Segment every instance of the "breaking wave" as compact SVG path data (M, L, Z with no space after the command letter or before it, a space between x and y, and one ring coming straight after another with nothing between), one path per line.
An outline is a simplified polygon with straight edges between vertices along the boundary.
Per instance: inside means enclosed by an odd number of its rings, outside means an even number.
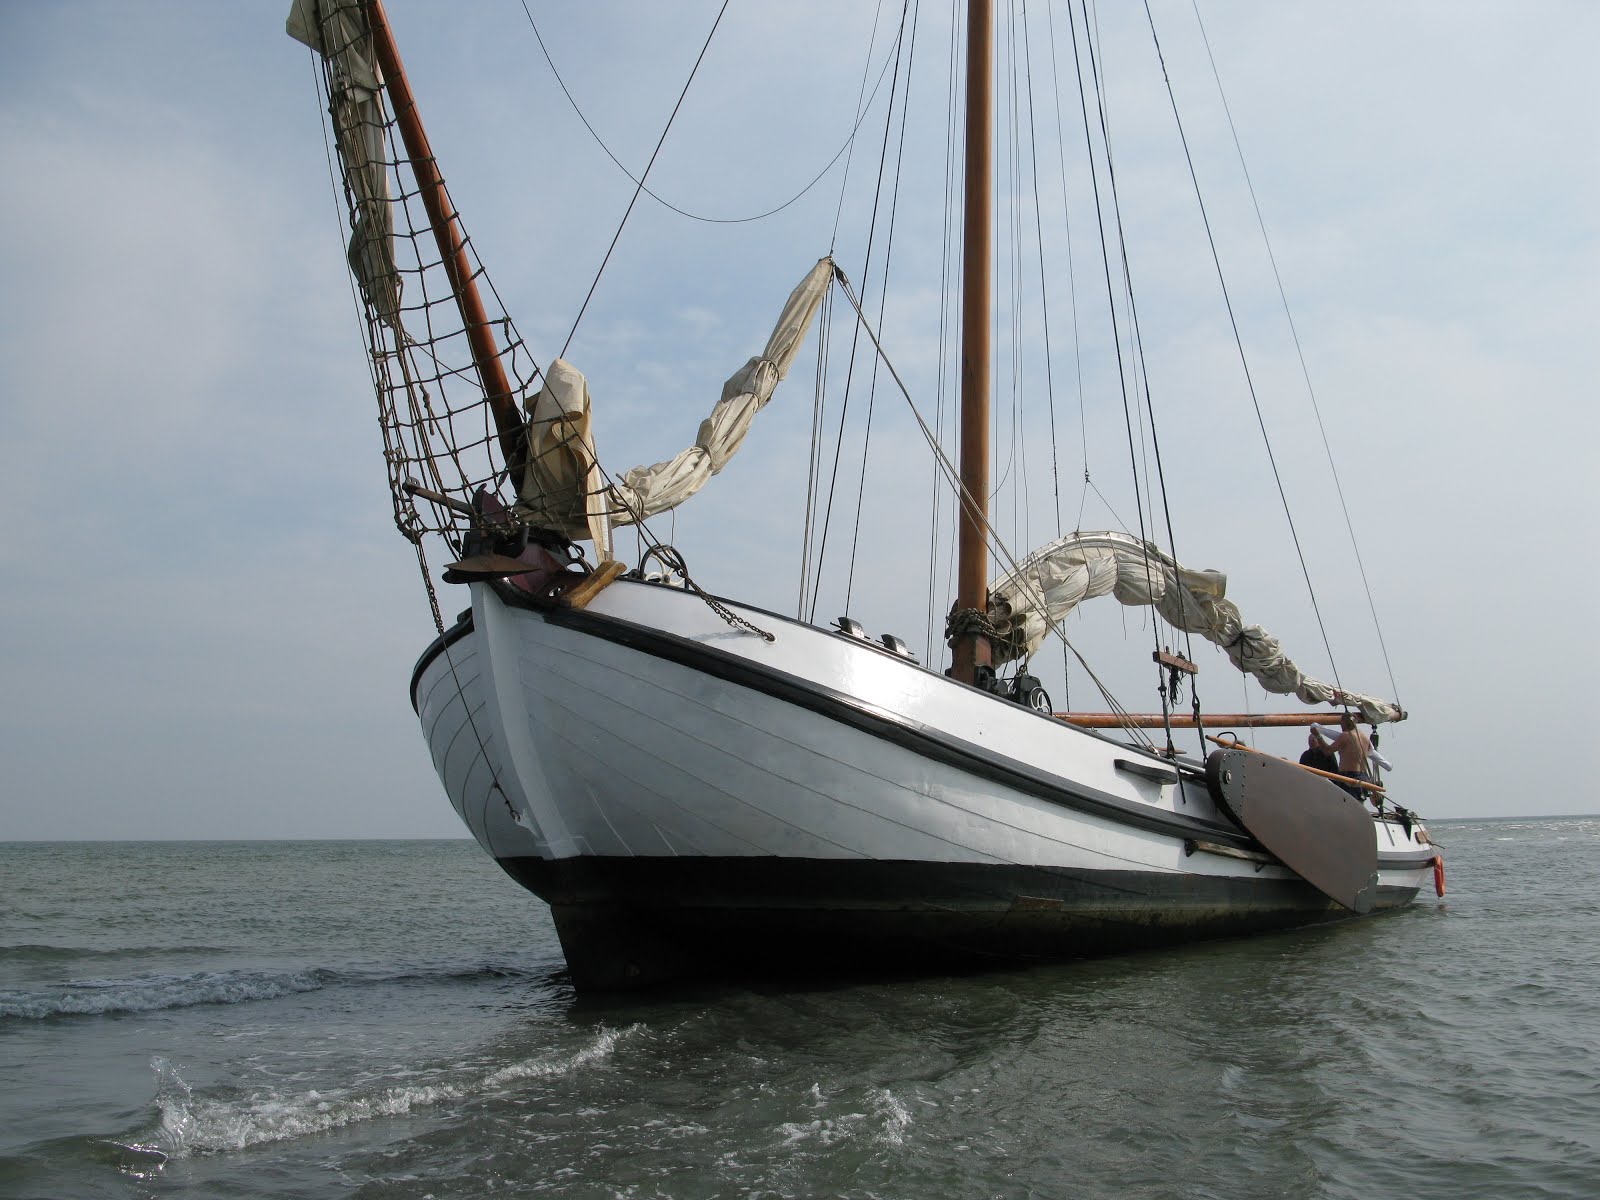
M602 1028L590 1041L574 1050L535 1056L464 1078L440 1072L437 1081L361 1091L334 1089L287 1093L263 1090L241 1098L215 1099L197 1096L169 1061L159 1057L151 1062L157 1078L158 1129L146 1140L123 1147L136 1154L166 1159L228 1151L315 1134L380 1117L402 1116L443 1102L458 1101L493 1092L523 1080L560 1077L607 1060L619 1042L643 1028L638 1024L619 1030Z
M901 1146L912 1121L911 1113L904 1103L888 1089L880 1087L872 1090L868 1097L873 1112L848 1112L835 1117L818 1117L809 1121L784 1123L777 1127L785 1148L794 1149L809 1143L825 1149L847 1142L871 1141L886 1146ZM814 1108L827 1107L819 1085L814 1085L811 1092Z
M335 970L316 968L293 971L249 970L212 971L183 974L153 974L124 979L74 981L39 988L0 991L0 1019L30 1019L136 1013L214 1004L235 1004L266 1000L338 986L536 977L538 970L502 964L472 965L453 964L440 966L388 967Z

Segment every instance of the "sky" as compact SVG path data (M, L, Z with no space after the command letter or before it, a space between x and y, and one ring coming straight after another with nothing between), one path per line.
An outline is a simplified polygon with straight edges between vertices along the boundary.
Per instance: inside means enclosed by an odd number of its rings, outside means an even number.
M1120 199L1180 558L1229 573L1229 595L1313 673L1400 700L1413 716L1385 733L1402 803L1435 817L1595 812L1594 783L1570 766L1600 722L1584 630L1599 585L1596 383L1600 376L1600 98L1588 54L1600 38L1600 7L1587 3L1202 3L1200 7L1357 533L1358 566L1190 0L1153 0L1152 9L1266 423L1328 635L1326 650L1274 485L1142 11L1105 4L1100 32ZM0 838L452 837L463 833L434 776L406 694L413 663L434 632L413 554L392 527L379 436L308 51L282 34L288 3L0 3L0 495L12 516L0 546ZM590 376L600 456L614 471L666 458L689 443L728 375L759 349L789 289L831 245L876 309L879 285L861 272L862 224L834 216L870 206L887 93L878 94L852 153L795 203L766 220L714 225L639 201L566 354ZM508 309L543 362L559 353L634 192L567 106L516 0L450 6L390 0L389 11L451 192ZM654 191L701 217L751 216L794 197L848 139L866 62L887 61L871 4L770 4L732 3L649 179ZM1018 553L1066 528L1115 528L1134 506L1080 138L1054 141L1054 100L1038 108L1038 153L1065 166L1040 203L1078 223L1041 232L1056 328L1047 381L1033 309L1016 304L1017 352L996 351L1001 533ZM709 590L788 613L797 605L813 389L813 341L734 461L700 496L654 526ZM642 170L716 15L716 3L534 3L540 33L584 113L624 164ZM930 464L901 398L880 386L857 537L842 517L831 532L817 618L850 614L928 654ZM947 10L918 23L907 162L896 212L895 268L882 301L884 341L924 413L937 410ZM1068 622L1068 634L1131 710L1155 708L1147 618L1106 600ZM1201 659L1201 696L1211 711L1292 709L1244 686L1215 655ZM1099 706L1055 653L1035 661L1059 708ZM852 511L861 449L846 445L839 511ZM1030 39L1066 14L1030 5ZM1069 295L1079 301L1078 340L1060 334ZM1364 569L1388 654L1373 633Z

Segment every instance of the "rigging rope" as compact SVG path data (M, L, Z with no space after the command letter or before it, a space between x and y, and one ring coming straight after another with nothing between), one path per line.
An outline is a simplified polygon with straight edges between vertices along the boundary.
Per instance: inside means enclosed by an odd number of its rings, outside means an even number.
M803 527L799 590L796 612L797 619L804 619L810 583L810 552L814 531L815 509L823 443L826 382L828 366L828 349L831 343L832 290L828 289L821 306L818 319L817 355L813 386L813 406Z
M563 345L559 357L565 358L573 338L623 232L630 215L645 187L644 183L660 152L671 129L731 0L724 0L722 5L648 162L638 181L634 194L627 207Z
M952 310L960 298L951 285L952 268L960 255L957 216L956 161L966 151L961 133L957 102L960 92L962 38L952 37L947 61L945 135L940 264L938 348L935 401L935 439L943 445L947 402L953 406L954 388L947 390L948 375L959 372L959 365L951 350ZM948 610L953 590L954 554L945 557L946 575L941 597L938 576L942 501L946 494L937 462L931 464L927 603L924 646L924 660L933 661L935 643L936 611ZM952 29L959 27L960 0L951 0L949 17ZM952 503L952 520L954 525L955 507Z
M1058 137L1057 145L1062 194L1063 221L1066 239L1067 271L1071 309L1081 448L1084 466L1084 488L1080 494L1080 503L1075 528L1082 530L1084 509L1091 480L1090 475L1086 415L1084 403L1082 353L1072 238L1071 207L1068 196L1065 157L1066 140L1061 110L1061 90L1057 54L1057 42L1053 17L1053 6L1046 4L1046 12L1050 47L1052 88Z
M910 14L911 36L907 52L905 88L900 97L901 119L889 205L888 224L883 254L878 317L881 326L885 314L905 152L905 139L915 62L917 10L908 2L903 9L901 30L896 42L903 40L905 18ZM870 450L878 370L878 362L875 358L869 386L860 476L852 534L850 561L845 594L845 606L848 611L853 593L853 581L859 549L860 526ZM885 127L884 161L880 162L880 187L887 154L887 143L892 120L894 93L892 88L890 99L890 118Z
M850 168L853 163L855 141L854 130L858 130L871 101L862 99L866 93L866 82L869 77L872 47L876 44L879 25L882 19L885 0L877 0L872 30L869 37L867 57L863 65L862 81L858 89L857 108L857 122L848 145L848 154L844 176L841 180L829 248L830 257L836 252L839 227L849 182ZM898 65L899 57L898 34L891 57L886 55L884 71L892 60ZM873 96L878 88L875 84Z
M1254 210L1306 386L1340 504L1396 704L1400 705L1399 693L1342 483L1335 463L1304 353L1258 200L1212 50L1198 6L1198 0L1191 0L1197 23Z
M522 0L522 7L541 51L560 89L580 121L600 148L615 166L647 195L669 210L694 221L712 224L740 224L763 220L785 210L809 193L832 169L851 147L887 72L889 61L887 57L871 94L863 106L858 103L858 118L845 141L819 172L797 193L784 202L757 214L739 217L713 217L689 211L669 201L643 183L643 176L635 176L611 150L588 119L568 88L540 34L526 0Z
M825 508L818 551L810 620L815 621L816 606L820 598L821 579L831 525L831 516L839 479L839 470L859 342L859 325L852 334L851 351L846 370L845 395L842 402L827 504ZM885 115L885 122L863 269L863 278L869 277L876 238L878 210L882 200L889 138L892 130L893 98L899 86L901 51L896 52L894 78L891 85L891 100ZM906 0L902 5L900 25L901 36L896 38L896 44L903 47L903 32L911 1ZM853 572L855 550L852 546L851 568ZM863 455L863 472L865 460L865 449Z
M1056 413L1047 279L1049 274L1044 268L1045 258L1040 200L1036 126L1034 122L1035 106L1031 65L1031 44L1028 33L1026 0L1022 5L1023 50L1026 73L1027 105L1029 116L1029 142L1032 172L1032 189L1037 254L1040 265L1039 280L1050 435L1052 480L1054 501L1055 535L1059 538L1063 533L1061 511L1061 495L1057 440Z
M844 273L835 266L835 277L857 316L858 325L864 332L905 400L918 427L946 478L963 504L978 515L988 545L998 558L1006 563L1012 571L1020 575L1022 567L998 533L978 502L968 493L961 482L958 470L938 443L901 377L866 318L858 298ZM1118 702L1067 636L1061 623L1050 617L1039 597L1030 597L1054 633L1071 652L1100 692L1110 711L1126 719L1129 711ZM1124 729L1138 741L1153 749L1153 742L1137 727L1125 720ZM954 620L975 620L983 616L974 610L963 610Z
M800 597L796 616L807 620L806 601L811 598L810 619L814 620L816 604L819 598L823 557L825 552L828 517L824 517L821 540L819 544L814 579L811 564L811 547L817 532L816 523L826 422L827 374L828 351L831 341L831 290L824 304L825 325L819 330L818 363L814 391L811 456L809 461L802 550ZM885 0L878 0L856 103L858 130L869 106L866 90L872 55L883 13ZM854 134L848 145L849 152L840 185L829 249L830 257L836 252L839 228L853 164L855 140ZM836 482L855 356L854 343L846 373L845 396L830 483L828 510L830 517L833 492ZM891 61L898 64L898 32L892 57L886 57L884 71Z
M1297 530L1292 516L1251 373L1209 218L1205 206L1185 131L1177 107L1173 89L1147 0L1144 7L1189 171L1218 279L1222 292L1252 404L1263 439L1271 468L1328 658L1335 683L1342 693L1343 688Z
M1140 493L1140 473L1133 428L1133 415L1128 396L1129 368L1124 357L1121 335L1116 317L1116 297L1110 269L1110 253L1106 228L1106 212L1094 163L1093 140L1085 90L1083 64L1078 52L1077 21L1070 4L1068 8L1081 110L1095 203L1104 279L1116 353L1120 391L1130 459L1141 547L1148 547L1144 515L1145 502ZM1102 84L1085 0L1080 0L1084 29L1084 41L1096 96L1102 147L1109 189L1112 193L1113 213L1120 233L1120 209L1116 201L1115 180ZM1152 591L1154 575L1147 550L1142 550L1148 583ZM1156 653L1160 651L1160 637L1156 619L1152 621L1152 632ZM1124 244L1121 263L1125 278L1127 274L1127 258ZM1126 281L1131 302L1131 279ZM1163 713L1167 711L1166 698L1163 694Z

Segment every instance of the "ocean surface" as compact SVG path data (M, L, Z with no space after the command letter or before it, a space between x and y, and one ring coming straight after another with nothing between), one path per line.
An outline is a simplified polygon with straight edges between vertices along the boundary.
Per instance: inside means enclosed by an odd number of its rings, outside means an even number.
M703 989L599 1003L573 994L545 907L507 880L471 842L0 844L0 1197L811 1197L1535 1197L1592 1198L1600 1184L1600 817L1432 824L1448 855L1448 895L1389 916L1282 935L979 977Z

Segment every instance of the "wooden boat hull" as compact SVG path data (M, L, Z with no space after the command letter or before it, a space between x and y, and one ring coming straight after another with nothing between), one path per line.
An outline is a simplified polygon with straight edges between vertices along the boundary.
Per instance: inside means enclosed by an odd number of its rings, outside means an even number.
M619 582L583 613L518 606L489 584L474 584L471 615L422 657L412 691L446 793L479 842L517 880L550 903L575 984L584 990L629 987L685 975L967 968L1000 962L1062 959L1339 919L1349 914L1269 854L1215 806L1202 776L952 681L863 641L747 608L738 612L776 635L772 642L730 628L697 597L666 586ZM1379 879L1375 910L1407 903L1431 876L1432 850L1389 823L1378 823Z

